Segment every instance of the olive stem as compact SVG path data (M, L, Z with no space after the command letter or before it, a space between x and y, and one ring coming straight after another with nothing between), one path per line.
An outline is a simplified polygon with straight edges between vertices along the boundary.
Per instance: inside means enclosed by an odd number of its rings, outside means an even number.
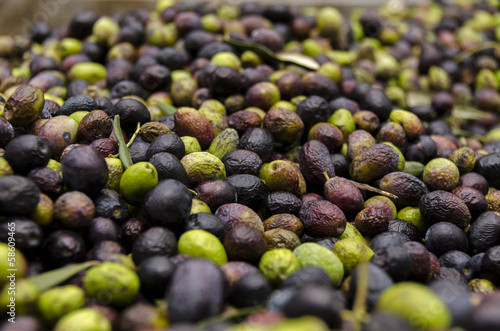
M366 301L368 293L369 277L369 271L367 263L363 263L358 266L358 280L356 290L353 307L352 311L342 311L341 315L343 315L342 318L348 320L352 323L351 330L356 331L362 331L362 322L366 321L367 317L369 317L366 311Z
M197 196L198 195L197 192L191 189L188 189L192 195Z
M113 122L113 128L119 147L119 157L125 169L129 168L133 163L131 157L130 151L125 142L123 138L121 128L120 121L120 117L119 115L115 115Z
M349 181L354 184L357 188L373 192L389 197L395 199L399 198L395 195L386 191L379 189L376 188L367 184L360 183L352 180Z
M328 172L324 172L323 174L327 181L330 179L327 173Z
M130 146L133 142L137 136L140 132L141 128L140 123L137 123L137 128L133 135L127 144L127 147L131 147Z

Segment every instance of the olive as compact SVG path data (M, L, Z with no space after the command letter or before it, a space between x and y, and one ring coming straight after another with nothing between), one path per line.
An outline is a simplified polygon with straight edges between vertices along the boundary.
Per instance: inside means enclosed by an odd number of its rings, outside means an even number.
M31 135L24 135L14 139L8 143L5 149L4 157L15 172L22 175L26 175L33 169L39 167L45 167L51 158L51 154L49 146L45 140L39 137Z
M45 262L50 266L60 267L70 263L80 262L85 259L86 250L83 238L75 232L68 230L57 230L48 235L41 247L42 251L41 252Z

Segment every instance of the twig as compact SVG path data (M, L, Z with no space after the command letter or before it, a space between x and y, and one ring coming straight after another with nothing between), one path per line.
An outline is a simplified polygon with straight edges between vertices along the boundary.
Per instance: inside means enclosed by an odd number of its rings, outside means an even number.
M137 128L133 135L127 144L127 147L130 147L134 140L140 132L141 130L141 126L140 122L138 123L137 124Z
M379 189L376 188L367 184L360 183L352 180L349 181L354 184L357 188L373 192L395 199L399 198L396 196L398 195L395 195L386 191Z

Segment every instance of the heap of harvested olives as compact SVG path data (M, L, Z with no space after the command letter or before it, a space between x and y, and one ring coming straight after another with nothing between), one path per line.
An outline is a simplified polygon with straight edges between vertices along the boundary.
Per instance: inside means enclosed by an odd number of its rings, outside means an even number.
M0 36L0 290L1 331L34 331L287 330L500 330L500 40L500 4L496 1L435 1L412 8L393 0L378 10L295 7L279 4L230 4L159 1L154 12L140 9L103 17L91 11L80 12L62 27L34 22L28 36Z

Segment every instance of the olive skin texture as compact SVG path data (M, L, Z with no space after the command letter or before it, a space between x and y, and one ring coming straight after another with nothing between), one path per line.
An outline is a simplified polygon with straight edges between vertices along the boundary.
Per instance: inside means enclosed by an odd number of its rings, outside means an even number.
M119 224L123 223L128 217L128 207L126 201L116 191L112 190L104 189L99 196L94 199L95 213L95 217L102 217L107 218Z
M323 122L327 122L328 117L331 111L328 103L325 99L319 96L313 96L308 97L300 103L297 107L296 113L300 116L304 124L304 132L308 132L316 123Z
M481 175L476 172L471 172L463 175L459 178L458 187L462 186L469 187L473 188L479 191L485 196L488 192L489 186L488 182L485 177Z
M159 181L167 179L174 179L178 181L187 186L188 182L187 174L179 159L174 155L168 152L160 152L153 155L148 161L154 166L157 171Z
M485 177L490 185L496 188L500 188L500 180L498 174L500 171L500 153L492 153L494 154L489 154L478 159L475 168L476 172Z
M267 162L271 155L274 150L274 139L272 135L268 130L261 128L250 128L240 137L240 141L237 149L243 149L248 150L257 154L261 158L262 162Z
M112 131L112 120L104 111L100 110L93 110L83 117L78 126L78 132L77 136L80 143L90 143L97 139L104 138L108 138Z
M263 208L263 213L265 217L269 217L276 214L281 214L286 213L296 215L298 215L302 206L301 200L295 195L289 192L274 192L269 194L265 200Z
M186 186L177 180L172 179L168 179L159 182L158 184L147 193L143 201L142 210L144 218L154 224L162 226L172 227L183 226L188 218L192 203L191 194Z
M469 247L469 242L465 233L465 232L455 225L448 222L440 222L432 225L427 231L425 237L425 245L427 249L438 257L451 250L458 250L463 252L467 252Z
M484 252L488 249L492 247L500 244L500 216L495 212L489 211L482 214L472 223L470 228L467 234L471 248L474 253L479 253Z
M93 148L89 146L84 145L70 151L61 162L62 166L63 183L68 189L82 192L86 194L90 197L94 197L98 195L107 183L109 177L107 164L103 156Z
M229 127L235 129L240 136L248 129L254 127L260 127L262 123L263 119L256 113L246 110L239 110L228 116L228 119L227 119Z
M152 227L140 235L134 243L132 249L132 258L135 264L139 264L152 256L162 256L171 257L175 255L177 251L177 240L172 231L162 227Z
M189 322L194 323L199 321L219 314L222 310L224 298L224 294L225 280L222 271L213 263L204 259L190 259L177 267L172 277L170 290L166 296L166 300L170 303L168 306L168 315L171 323Z
M458 226L459 228L464 229L468 226L471 220L471 216L469 210L463 201L458 197L452 193L440 190L436 190L426 195L419 201L419 209L422 215L430 225L440 222L444 222L448 221Z
M417 206L421 198L426 195L429 191L426 185L419 179L413 175L402 172L391 172L382 178L379 185L381 189L397 196L397 199L393 200L396 205L401 206Z
M361 151L352 161L349 172L351 176L354 180L368 183L381 178L385 175L396 170L399 162L399 155L393 148L385 144L375 144Z
M247 174L238 174L227 177L227 181L234 189L236 196L236 202L256 210L260 209L263 205L269 195L269 191L263 181L258 177L253 175Z
M360 211L355 217L354 224L357 230L364 236L373 237L388 230L389 218L386 212L376 207L367 207Z
M4 107L4 117L13 127L26 126L34 122L38 117L43 107L44 101L43 91L33 85L20 85L8 99Z
M484 195L480 192L472 187L458 186L451 192L464 201L470 212L473 220L486 211L488 207L487 201Z
M3 215L8 216L22 216L30 214L39 202L40 194L40 190L34 182L24 177L16 175L6 176L0 177L0 210Z
M330 202L325 200L313 200L303 205L298 218L303 222L305 231L308 234L314 237L324 237L333 236L338 237L344 232L346 220L342 210Z
M51 153L47 142L42 138L32 135L24 135L14 139L8 143L5 149L4 157L15 172L22 175L27 175L30 170L39 167L45 167L51 158Z
M77 111L88 111L90 112L97 109L97 105L95 101L92 97L83 94L79 94L71 97L67 99L59 109L56 115L64 115L68 116Z
M251 151L240 149L227 153L221 160L225 166L227 176L238 174L248 174L258 176L262 165L262 161L259 156L255 153Z
M190 215L188 219L186 224L185 231L196 229L204 230L216 236L220 240L222 241L228 231L231 229L229 225L221 220L220 218L210 213L200 212L202 213L198 213Z
M307 182L317 187L323 187L323 186L327 180L324 175L325 172L328 177L335 177L335 169L331 160L329 151L324 144L317 140L310 140L304 144L299 154L299 164L300 170Z
M146 259L138 266L137 272L141 285L141 293L145 294L146 297L150 299L157 299L163 297L169 282L175 270L175 265L170 261L168 257L162 256L153 256Z
M406 235L413 241L421 242L422 240L422 236L419 231L417 227L413 224L405 220L398 219L394 219L389 221L388 227L388 231L400 232Z

